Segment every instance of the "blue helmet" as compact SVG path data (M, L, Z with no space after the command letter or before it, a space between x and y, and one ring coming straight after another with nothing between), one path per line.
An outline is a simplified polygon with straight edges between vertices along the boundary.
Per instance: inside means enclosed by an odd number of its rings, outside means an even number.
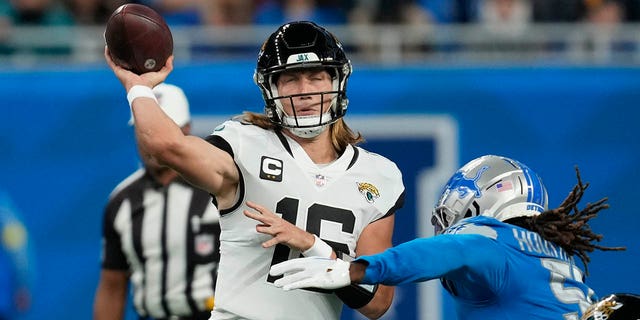
M537 174L525 165L515 160L500 156L492 155L485 155L469 162L459 169L449 180L443 190L434 208L431 221L436 230L436 234L465 218L477 216L487 216L503 221L516 217L537 215L548 209L548 201L546 188Z

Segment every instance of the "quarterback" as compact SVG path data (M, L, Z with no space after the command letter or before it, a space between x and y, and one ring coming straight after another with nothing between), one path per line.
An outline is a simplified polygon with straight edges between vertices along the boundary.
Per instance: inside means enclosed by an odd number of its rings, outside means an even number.
M138 76L115 65L105 51L105 58L126 89L136 124L135 131L139 144L157 161L176 170L190 182L215 196L220 213L220 260L212 319L298 319L302 313L306 319L339 319L344 304L371 318L381 317L390 306L395 291L391 286L364 287L355 285L333 290L308 290L284 291L274 285L280 276L269 276L270 267L280 262L303 256L342 258L379 253L391 246L395 211L403 205L405 190L400 172L395 163L384 157L356 146L364 139L349 128L343 118L347 109L346 88L352 67L340 43L332 33L312 22L299 21L284 24L268 37L259 53L254 78L265 102L264 114L248 112L218 126L207 139L184 135L157 105L150 88L163 81L172 69L172 56L162 70Z

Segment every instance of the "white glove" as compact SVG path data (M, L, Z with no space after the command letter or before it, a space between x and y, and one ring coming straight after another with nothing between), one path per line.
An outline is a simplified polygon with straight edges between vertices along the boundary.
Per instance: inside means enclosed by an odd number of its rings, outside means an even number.
M317 257L306 257L293 259L271 266L270 275L275 276L284 275L283 277L275 281L274 285L288 291L294 289L311 287L315 288L330 289L342 288L350 285L351 283L349 272L350 263L339 259L334 260L332 259Z

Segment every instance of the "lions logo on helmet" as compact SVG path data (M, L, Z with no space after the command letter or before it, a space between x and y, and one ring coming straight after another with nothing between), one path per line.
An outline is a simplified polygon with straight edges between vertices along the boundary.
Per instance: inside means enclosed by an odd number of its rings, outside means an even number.
M458 193L460 198L465 198L468 192L472 192L477 199L481 196L481 192L477 185L477 181L481 176L489 167L484 166L476 173L474 178L470 179L465 177L464 172L460 171L456 172L450 180L450 185L454 185L456 190Z
M450 226L465 218L481 215L492 217L502 221L521 216L533 216L547 210L548 202L546 189L537 174L520 162L504 157L492 155L487 155L475 159L467 163L450 178L439 199L433 211L431 221L438 234Z

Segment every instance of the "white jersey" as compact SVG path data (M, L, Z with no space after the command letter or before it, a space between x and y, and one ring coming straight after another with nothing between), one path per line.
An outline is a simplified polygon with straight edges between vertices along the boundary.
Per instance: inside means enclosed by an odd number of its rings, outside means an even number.
M220 137L229 144L222 149L230 149L241 175L237 202L231 209L221 211L221 253L214 309L211 319L306 319L339 319L343 304L335 294L301 290L285 291L272 285L275 278L268 275L270 267L275 264L293 258L300 257L301 253L282 244L266 249L260 246L262 242L269 240L271 236L255 232L258 222L245 216L243 210L253 210L244 205L247 200L264 206L299 227L317 235L336 250L355 256L357 241L365 226L392 213L402 205L404 197L404 188L400 171L394 163L382 156L351 146L334 162L325 166L317 166L298 143L282 134L263 129L257 126L230 120L219 126L208 139L213 144L220 145Z

